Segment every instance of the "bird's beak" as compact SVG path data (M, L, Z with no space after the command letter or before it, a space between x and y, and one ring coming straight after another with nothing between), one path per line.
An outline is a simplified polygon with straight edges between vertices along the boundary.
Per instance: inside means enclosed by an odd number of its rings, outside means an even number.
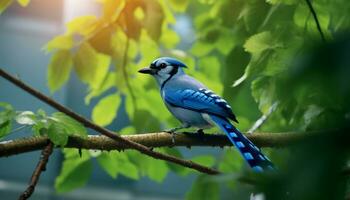
M146 67L144 68L139 70L138 72L140 73L153 75L156 74L156 70L148 67Z

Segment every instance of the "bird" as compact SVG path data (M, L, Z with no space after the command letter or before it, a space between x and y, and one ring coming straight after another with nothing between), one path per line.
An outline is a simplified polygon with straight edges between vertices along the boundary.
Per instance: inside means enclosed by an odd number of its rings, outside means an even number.
M170 57L162 57L155 59L148 67L142 68L137 72L150 75L154 77L160 90L161 97L170 113L181 122L181 126L171 129L170 132L174 133L178 130L191 127L199 128L200 132L204 129L216 126L223 131L234 146L238 149L245 161L246 161L253 171L258 172L273 170L274 166L267 156L264 155L258 147L254 144L231 123L230 120L237 123L238 121L232 110L230 105L222 98L209 89L203 84L194 78L186 74L184 70L187 66L177 59Z

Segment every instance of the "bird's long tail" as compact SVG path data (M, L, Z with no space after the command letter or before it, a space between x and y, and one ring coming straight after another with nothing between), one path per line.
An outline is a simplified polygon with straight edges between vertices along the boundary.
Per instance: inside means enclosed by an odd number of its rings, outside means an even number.
M259 148L255 145L245 136L237 129L226 119L214 115L210 115L211 119L215 122L220 129L222 129L228 137L231 142L238 148L243 157L254 171L259 172L261 172L265 170L271 170L275 169L271 161L264 155L262 153Z

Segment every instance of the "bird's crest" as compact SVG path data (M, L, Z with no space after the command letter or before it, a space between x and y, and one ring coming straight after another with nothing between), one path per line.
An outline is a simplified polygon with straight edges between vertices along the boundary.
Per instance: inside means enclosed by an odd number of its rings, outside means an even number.
M165 62L169 65L171 65L177 67L182 67L187 68L187 66L185 64L178 60L174 58L168 57L162 57L160 58L159 58L153 61L152 64L152 65L157 66L157 63L160 62Z

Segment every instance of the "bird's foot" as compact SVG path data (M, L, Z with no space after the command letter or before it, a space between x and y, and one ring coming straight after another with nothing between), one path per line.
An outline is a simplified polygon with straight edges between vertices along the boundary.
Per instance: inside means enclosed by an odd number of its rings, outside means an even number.
M176 132L176 131L181 129L183 127L177 127L173 128L170 129L164 131L166 132L169 133L171 133L171 134Z
M203 140L206 139L204 137L205 133L204 133L203 129L198 129L197 132L199 138Z
M172 144L175 145L175 141L176 131L175 133L176 129L175 131L172 129L164 131L168 133L172 135L171 136Z
M166 132L170 134L171 134L171 136L172 144L175 145L175 139L176 131L182 128L180 127L174 127L176 128L169 129L164 131Z
M172 132L171 134L172 144L175 145L175 140L176 132Z
M203 129L199 129L198 128L197 133L199 136L203 136L204 134L204 133Z
M165 132L170 133L172 136L172 142L175 146L175 139L176 131L186 128L189 128L189 125L185 124L181 125L183 126L173 128L171 129L165 130Z

